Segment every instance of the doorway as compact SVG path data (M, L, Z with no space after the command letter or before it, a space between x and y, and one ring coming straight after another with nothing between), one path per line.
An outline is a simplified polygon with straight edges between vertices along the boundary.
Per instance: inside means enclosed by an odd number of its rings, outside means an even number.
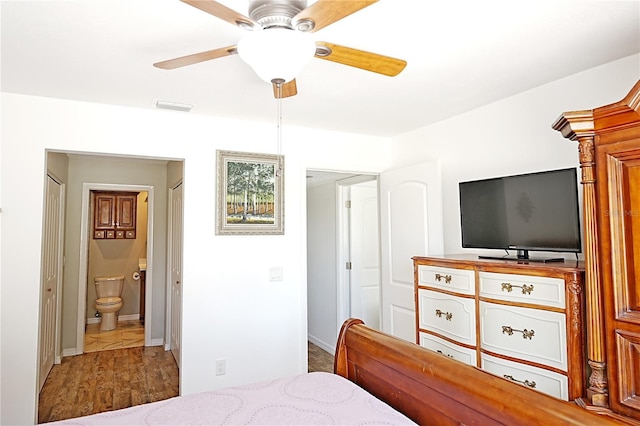
M62 282L55 312L57 326L55 341L55 364L60 364L84 352L84 330L87 319L96 313L86 300L87 286L93 284L93 277L89 277L88 250L92 220L89 207L91 189L104 190L122 190L138 192L147 194L138 202L146 204L148 220L144 226L146 245L143 250L146 266L144 346L160 346L162 351L171 349L168 335L164 335L165 326L170 326L170 316L164 311L169 277L164 267L160 264L169 245L165 237L168 233L167 219L163 213L168 209L168 189L183 181L184 159L159 159L57 151L47 151L46 173L55 176L67 189L67 195L62 203L65 213L60 215L65 226L61 236L56 240L63 246L64 266L61 260L57 273ZM52 256L44 242L45 236L43 233L43 256ZM47 381L47 373L39 373L40 383ZM129 279L138 267L125 271ZM46 343L41 336L40 347Z
M145 207L147 220L142 230L139 226L137 231L145 234L140 255L135 254L135 266L121 270L130 280L138 268L138 256L146 261L144 300L143 308L145 313L144 346L159 346L165 344L168 350L170 345L164 333L165 323L169 321L164 309L168 277L165 269L154 260L163 258L168 246L166 239L168 225L164 213L168 205L168 188L183 180L184 161L179 159L156 159L83 153L47 151L46 173L57 176L59 181L68 188L63 207L65 207L62 219L65 225L63 234L57 239L64 248L64 268L61 261L58 276L62 281L61 290L58 295L58 308L55 313L56 319L60 325L56 339L55 364L59 364L62 357L83 354L85 324L95 313L93 306L87 307L87 285L93 285L93 276L89 277L89 259L88 250L91 233L90 190L121 190L137 192L146 194L138 202ZM46 248L42 256L52 256ZM140 302L137 293L134 302Z
M339 328L346 319L353 317L361 319L371 328L380 329L381 317L380 259L378 181L376 177L371 175L360 175L338 181L339 200L338 245L339 269L343 272L338 274L338 314L337 323Z
M367 322L378 329L380 314L380 272L363 266L365 258L369 266L379 264L377 175L307 170L307 314L309 342L333 354L338 333L343 321L350 316L366 317ZM363 215L361 207L354 209L348 207L353 195L362 191L370 194L364 197L358 195L360 202L367 198L367 211L374 214ZM365 278L362 272L370 272L374 277L374 286L362 283ZM373 232L362 232L365 220L367 226L373 228ZM367 242L354 242L353 238L367 238ZM355 270L352 257L355 253L357 260ZM366 248L375 249L362 252ZM354 210L361 212L353 214Z
M94 349L91 345L101 346L100 342L85 342L87 328L96 321L92 321L94 308L88 300L95 300L95 291L90 291L95 276L104 274L95 272L101 269L96 263L108 263L114 265L118 270L116 275L123 275L125 280L125 290L122 297L124 302L134 306L132 299L144 301L138 312L146 317L152 318L153 310L153 285L146 285L153 283L153 274L154 254L153 250L154 200L154 187L149 185L100 184L83 183L81 214L81 237L80 250L80 271L78 283L77 339L76 348L79 353ZM91 198L92 191L98 191L138 193L138 204L147 215L143 219L138 215L138 220L145 219L146 227L140 229L132 243L126 240L111 240L97 241L92 238L91 224L93 216ZM139 318L132 314L129 331L132 335L140 331L140 324L144 329L144 346L151 346L151 326L144 326L144 322L136 322ZM113 341L108 347L122 346L127 329L121 329L119 333L115 332L108 338ZM144 272L142 284L140 272ZM138 287L135 292L133 286Z
M86 265L87 274L80 274L87 280L80 280L78 291L78 337L77 348L85 352L96 352L106 350L142 346L150 346L150 327L145 327L145 313L151 314L151 308L147 302L153 298L152 274L153 257L153 209L148 209L149 205L153 206L154 194L154 186L142 185L92 184L84 183L83 188L82 207L83 229L87 220L88 236L81 243L81 265ZM101 330L101 323L104 319L94 306L97 297L94 278L106 276L123 276L122 303L114 329L107 331ZM125 216L133 215L134 231L118 231L127 234L130 238L95 238L94 232L103 237L105 233L114 231L95 231L94 214L100 207L94 204L98 194L110 202L104 207L110 207L122 214L119 199L124 199L128 208ZM108 212L104 219L108 219L106 226L111 227L113 220L123 222L122 218L112 217ZM84 310L80 303L84 288ZM82 334L80 326L85 330Z

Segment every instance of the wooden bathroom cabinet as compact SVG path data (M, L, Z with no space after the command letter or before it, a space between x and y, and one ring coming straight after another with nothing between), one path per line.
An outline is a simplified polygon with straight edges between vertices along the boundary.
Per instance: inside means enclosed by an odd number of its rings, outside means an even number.
M136 239L136 226L137 192L116 192L92 191L93 205L93 239Z

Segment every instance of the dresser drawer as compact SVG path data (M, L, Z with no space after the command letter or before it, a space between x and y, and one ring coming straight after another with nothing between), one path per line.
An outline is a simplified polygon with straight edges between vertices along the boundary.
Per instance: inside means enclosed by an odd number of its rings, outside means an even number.
M421 346L439 353L443 355L469 365L476 366L476 350L466 348L429 334L420 332L420 346Z
M428 290L421 289L418 291L419 305L419 328L433 331L454 340L467 344L475 346L476 342L475 313L475 300L473 299L453 296Z
M519 383L524 386L564 400L568 400L568 378L561 374L528 365L516 363L506 360L494 357L483 353L481 356L481 367L483 370L511 381Z
M505 355L554 367L566 371L567 367L566 328L565 315L561 313L511 306L501 305L485 302L480 302L480 334L481 348Z
M479 272L479 293L481 297L486 297L495 299L536 304L560 308L565 308L565 295L564 280L559 278L542 277L510 274L505 274L485 272Z
M419 265L418 270L419 280L418 284L421 286L428 286L447 290L470 295L475 295L475 278L473 270L456 269L425 265Z

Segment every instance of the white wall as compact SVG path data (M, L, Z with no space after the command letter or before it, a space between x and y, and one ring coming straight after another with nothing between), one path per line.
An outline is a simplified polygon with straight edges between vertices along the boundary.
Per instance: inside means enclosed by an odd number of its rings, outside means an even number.
M560 80L394 138L394 165L407 165L431 158L439 158L442 169L442 182L445 253L481 252L477 250L461 249L458 183L462 181L506 175L579 166L577 143L566 140L559 133L551 128L554 121L565 111L590 109L620 101L640 78L640 55L634 55Z
M220 149L254 152L276 153L275 125L229 120L176 112L127 108L3 93L0 173L2 217L0 239L2 295L0 301L1 424L28 424L35 421L36 405L40 265L46 149L179 159L184 159L184 224L183 311L181 391L185 394L303 372L307 369L305 176L307 168L345 170L378 173L389 167L390 139L290 127L283 127L283 153L285 157L285 236L215 236L215 150ZM283 282L268 282L268 271L271 266L283 266ZM214 359L227 359L227 375L215 376ZM273 141L264 135L274 135Z
M335 346L337 327L337 257L337 237L336 186L335 182L331 182L307 188L307 234L308 280L307 284L308 298L308 332L310 341L326 350Z

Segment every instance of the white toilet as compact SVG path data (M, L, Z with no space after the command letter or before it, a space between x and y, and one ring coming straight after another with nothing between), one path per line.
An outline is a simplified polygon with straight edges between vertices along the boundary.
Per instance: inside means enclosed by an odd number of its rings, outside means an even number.
M117 323L117 314L123 305L121 297L125 277L122 275L116 276L95 277L95 282L97 297L95 305L96 310L101 314L101 323L100 330L104 331L115 330Z

